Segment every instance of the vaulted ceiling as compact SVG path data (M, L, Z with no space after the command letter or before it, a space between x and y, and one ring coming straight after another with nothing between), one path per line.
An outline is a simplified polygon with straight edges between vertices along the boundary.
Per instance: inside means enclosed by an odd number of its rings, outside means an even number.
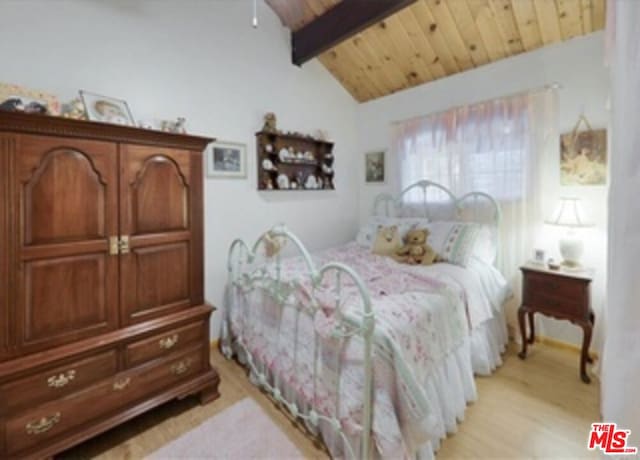
M418 0L409 6L359 32L318 56L323 64L359 102L363 102L538 48L603 29L605 21L605 0ZM282 21L291 31L298 31L337 5L342 0L266 0Z

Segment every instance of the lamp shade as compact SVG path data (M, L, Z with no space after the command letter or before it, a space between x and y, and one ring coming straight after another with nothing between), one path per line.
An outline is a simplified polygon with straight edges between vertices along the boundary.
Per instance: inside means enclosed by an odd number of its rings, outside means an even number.
M554 213L546 222L548 224L567 227L588 227L593 225L586 221L580 199L563 197L559 199L558 204Z

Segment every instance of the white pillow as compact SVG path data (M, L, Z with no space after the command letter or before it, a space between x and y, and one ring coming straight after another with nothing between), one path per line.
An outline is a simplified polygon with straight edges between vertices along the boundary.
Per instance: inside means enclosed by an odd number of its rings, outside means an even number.
M480 230L476 240L473 252L473 256L486 263L492 265L496 261L497 255L497 230L494 226L477 224L480 226Z
M429 223L426 227L430 232L428 242L444 261L466 267L472 255L491 265L494 261L497 253L494 235L495 230L491 226L475 223L447 221Z
M378 228L380 225L385 226L397 225L400 236L403 240L408 230L414 227L426 228L429 223L429 219L424 218L404 217L395 217L373 216L363 225L362 225L356 237L356 242L360 245L371 249L375 240Z

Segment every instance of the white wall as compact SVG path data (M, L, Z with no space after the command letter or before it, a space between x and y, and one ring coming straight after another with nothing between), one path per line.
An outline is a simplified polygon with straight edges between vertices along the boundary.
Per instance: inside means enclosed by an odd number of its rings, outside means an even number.
M609 113L606 107L609 93L609 79L603 65L604 37L601 32L521 55L369 102L358 106L358 135L360 153L390 147L390 122L442 111L449 108L511 94L557 82L564 87L558 91L558 132L571 132L582 111L594 127L608 127ZM559 172L559 153L555 151L547 154L544 159L547 178L543 193L543 209L550 214L554 210L555 200L561 196L577 196L583 199L598 226L586 232L584 264L597 268L597 277L594 283L594 306L597 315L603 308L606 273L607 187L560 187ZM381 192L395 192L398 186L396 165L392 157L387 155L388 181L386 186L372 186L364 184L363 160L359 161L360 203L360 219L364 221L370 213L375 195ZM581 343L581 330L567 322L543 319L543 334L568 342ZM557 259L561 259L557 249L557 231L547 227L539 238L540 246ZM600 324L597 320L594 344L599 350L601 345Z
M357 168L356 145L356 103L331 75L315 60L298 69L290 63L289 35L269 8L259 1L260 27L256 30L251 28L252 2L247 0L209 1L101 1L97 0L69 1L1 1L0 6L0 80L52 92L67 100L76 96L78 88L127 99L136 119L187 117L190 132L248 144L248 180L206 179L205 184L206 255L206 299L221 307L227 250L236 236L252 240L276 222L285 222L312 250L347 241L354 236L357 226L358 185L352 178ZM283 129L312 133L317 129L326 129L335 142L337 191L257 193L254 134L261 127L263 113L274 110ZM220 313L216 313L212 328L214 336L218 333Z

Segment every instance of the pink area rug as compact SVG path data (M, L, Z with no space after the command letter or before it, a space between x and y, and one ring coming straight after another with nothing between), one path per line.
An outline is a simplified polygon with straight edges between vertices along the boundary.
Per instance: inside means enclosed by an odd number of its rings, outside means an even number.
M302 459L303 455L261 408L256 402L249 398L245 398L212 418L151 454L149 459L232 459L236 460L255 459Z

